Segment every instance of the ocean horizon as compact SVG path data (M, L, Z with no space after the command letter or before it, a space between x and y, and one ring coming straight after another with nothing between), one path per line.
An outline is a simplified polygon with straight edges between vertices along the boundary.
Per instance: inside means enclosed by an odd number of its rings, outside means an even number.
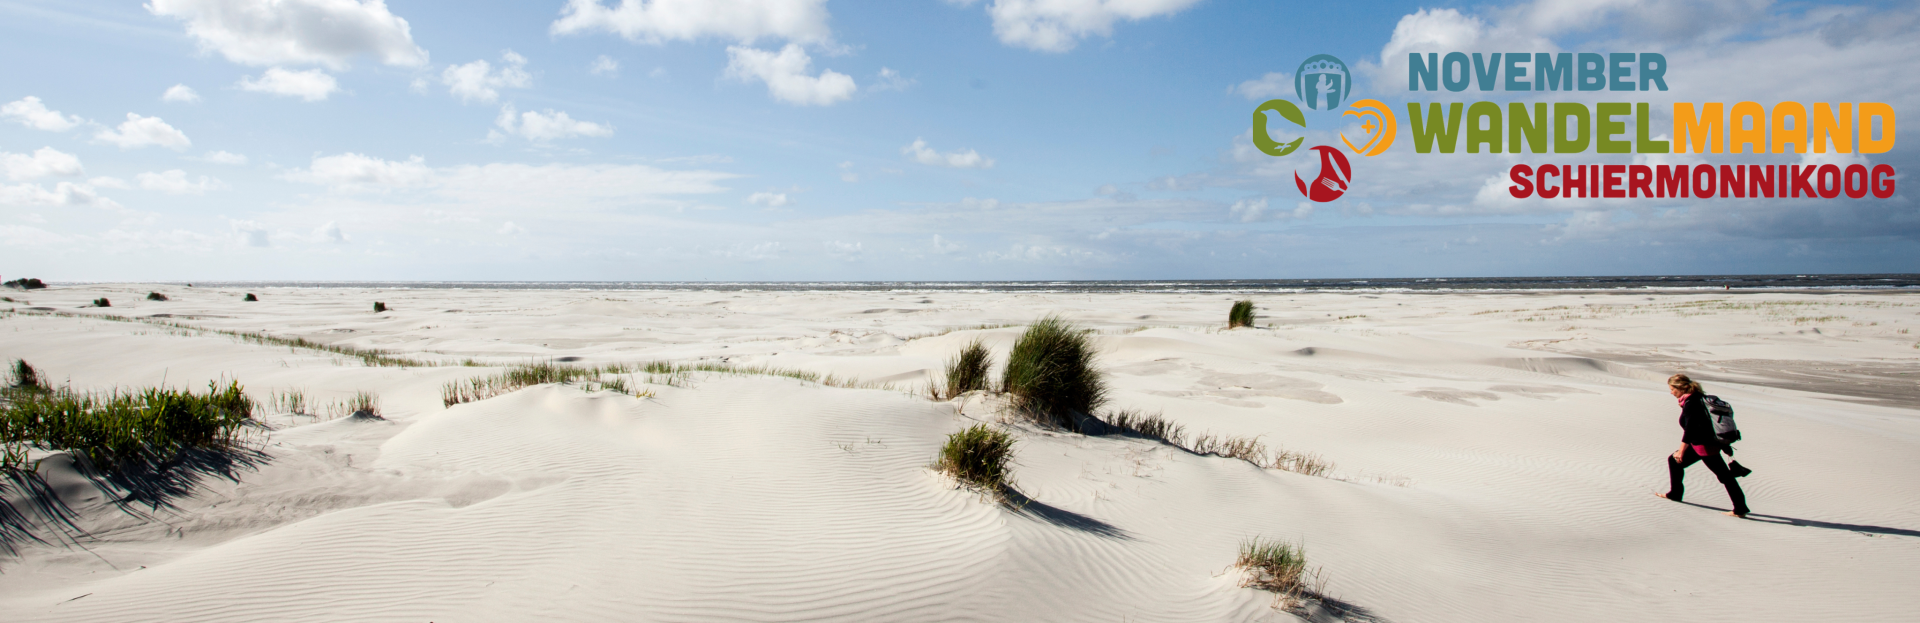
M733 280L697 281L527 281L493 280L306 281L300 280L227 281L80 281L48 282L56 286L113 283L147 283L209 287L561 290L668 291L738 291L849 292L904 291L1114 293L1162 292L1173 293L1274 293L1337 290L1424 291L1633 290L1659 289L1738 290L1807 290L1898 289L1920 288L1920 274L1784 274L1770 275L1574 276L1272 279L1035 280L979 281L940 280L858 281L755 281Z

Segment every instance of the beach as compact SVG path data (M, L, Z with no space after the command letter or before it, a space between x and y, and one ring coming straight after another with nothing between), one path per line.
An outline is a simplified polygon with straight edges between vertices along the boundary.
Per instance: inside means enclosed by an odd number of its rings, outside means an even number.
M7 490L19 532L0 553L0 607L8 621L1367 621L1910 620L1920 594L1920 374L1920 294L1904 290L1746 290L1690 289L1220 292L603 290L58 284L43 291L0 290L0 357L29 361L55 384L94 391L237 380L262 407L244 450L222 463L182 467L140 499L77 469L65 454L35 450L45 494ZM948 358L976 339L1002 360L1027 323L1055 313L1091 331L1114 409L1156 414L1196 434L1241 437L1321 458L1333 467L1315 476L1187 450L1143 436L1079 434L1018 422L990 394L935 400L926 392ZM1703 465L1689 469L1685 503L1656 499L1681 433L1665 378L1685 371L1737 409L1750 518L1726 517L1727 496ZM1004 505L929 468L947 435L982 422L1014 435L1011 480L1023 503ZM1300 542L1323 581L1320 599L1289 609L1243 582L1234 555L1253 537ZM541 384L448 406L443 387L535 362L584 367L668 362L728 369ZM1243 297L1257 305L1255 327L1226 329L1227 308ZM378 395L380 418L354 417L339 407L360 391ZM299 391L308 414L273 407L273 396ZM376 351L402 365L380 365L354 354Z

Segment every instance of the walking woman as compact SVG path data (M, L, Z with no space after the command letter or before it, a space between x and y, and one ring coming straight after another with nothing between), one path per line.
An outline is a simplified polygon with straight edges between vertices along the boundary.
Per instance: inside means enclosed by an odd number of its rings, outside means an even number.
M1720 456L1724 448L1714 430L1701 385L1683 374L1675 374L1667 380L1670 392L1678 401L1681 407L1680 425L1683 430L1682 447L1667 459L1671 487L1667 493L1654 495L1677 502L1682 500L1684 492L1684 469L1695 462L1704 462L1726 489L1733 508L1727 515L1743 518L1750 512L1735 475Z

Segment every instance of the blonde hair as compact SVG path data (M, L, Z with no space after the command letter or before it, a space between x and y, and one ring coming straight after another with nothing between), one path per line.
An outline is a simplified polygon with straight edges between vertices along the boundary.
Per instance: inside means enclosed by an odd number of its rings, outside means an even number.
M1676 374L1667 379L1667 384L1671 387L1679 390L1683 393L1690 394L1698 393L1702 391L1702 386L1684 374Z

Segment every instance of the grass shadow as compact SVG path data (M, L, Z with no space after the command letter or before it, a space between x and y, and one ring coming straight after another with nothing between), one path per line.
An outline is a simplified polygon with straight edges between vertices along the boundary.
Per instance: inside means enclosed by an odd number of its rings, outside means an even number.
M1129 541L1134 540L1131 534L1118 527L1095 518L1052 506L1031 498L1008 486L1004 491L1006 503L1011 510L1018 514L1039 520L1052 525L1072 529L1102 537Z
M188 448L165 460L127 461L107 471L77 459L72 465L73 471L102 493L109 502L122 511L145 520L156 520L152 512L177 510L176 500L187 496L211 477L237 483L243 471L253 471L271 459L266 453L254 448ZM10 470L0 481L0 553L17 554L17 545L30 541L48 543L35 531L51 528L69 535L88 536L88 532L79 526L77 512L66 504L60 490L36 471Z

